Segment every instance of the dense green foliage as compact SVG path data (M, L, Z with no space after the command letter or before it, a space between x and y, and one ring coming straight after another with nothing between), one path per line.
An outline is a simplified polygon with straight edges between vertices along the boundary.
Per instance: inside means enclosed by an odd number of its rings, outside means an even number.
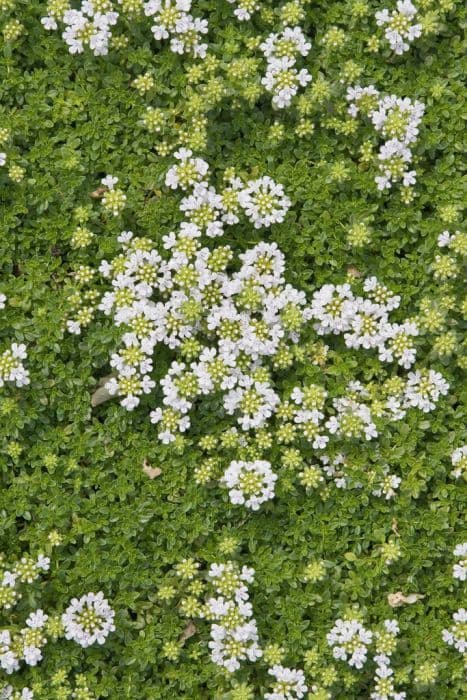
M369 627L394 616L402 627L393 661L398 686L413 697L455 700L464 693L462 654L442 642L441 634L462 602L462 583L452 578L453 548L467 539L463 522L466 482L452 477L451 453L466 442L460 314L452 311L443 329L424 333L416 340L420 362L442 373L451 387L432 413L409 412L404 420L384 427L373 442L349 441L346 452L364 489L304 489L289 468L280 473L275 498L255 513L230 504L225 488L195 483L194 470L204 457L198 439L230 425L205 401L196 406L191 430L173 444L161 445L147 416L157 399L151 394L130 414L113 400L92 409L90 399L100 379L110 374L109 359L120 335L108 318L100 314L79 337L65 332L71 273L80 264L94 265L117 254L116 235L127 228L158 243L180 220L180 195L163 184L180 131L193 128L189 105L200 95L199 114L206 118L206 143L192 146L209 163L214 184L230 166L244 179L266 175L281 183L293 203L283 223L259 232L245 221L227 230L223 240L239 253L262 239L276 242L286 257L286 279L309 297L318 286L373 275L402 298L399 319L418 316L423 298L438 304L444 295L461 293L461 275L444 288L431 272L440 232L459 230L462 206L463 16L459 2L443 13L436 4L422 3L433 26L400 57L382 44L379 52L367 50L379 2L305 2L305 18L300 24L313 45L304 63L314 79L287 110L273 110L268 94L245 98L246 86L260 83L259 59L245 78L233 78L229 69L236 58L261 57L247 42L278 27L278 15L257 12L250 21L238 23L228 2L195 1L194 13L209 20L208 53L218 59L209 70L202 61L171 53L167 44L153 41L148 18L125 19L119 30L128 37L128 45L111 49L108 56L70 55L58 32L47 32L40 23L47 3L19 1L0 15L0 29L14 17L25 26L17 39L0 43L0 125L12 130L5 150L10 161L25 168L24 178L15 183L0 167L0 290L9 300L0 317L0 353L12 341L27 343L31 383L21 389L8 385L0 389L1 542L7 560L29 552L50 551L49 532L57 530L63 541L51 554L51 569L16 606L19 617L38 605L63 610L71 596L102 590L116 612L116 629L104 646L82 649L68 641L48 642L42 663L5 681L37 688L37 697L54 698L48 680L59 670L85 674L96 698L149 700L179 698L260 698L269 686L265 665L246 664L233 676L209 661L209 623L195 620L196 634L180 642L178 658L167 658L166 642L178 642L188 622L176 607L177 597L164 603L157 591L172 578L172 566L190 556L207 564L231 558L256 569L250 595L262 643L284 647L284 665L305 670L309 688L326 686L326 674L333 665L337 676L328 689L334 699L370 698L372 670L357 671L334 659L325 638L335 621L356 604ZM374 135L370 124L358 119L354 133L347 132L346 85L374 85L382 92L422 101L426 107L414 153L417 178L412 202L403 203L398 186L383 194L374 186L375 167L361 158L360 147ZM291 388L303 380L333 382L335 395L345 393L349 380L378 381L383 370L373 354L348 350L339 338L326 337L330 352L323 368L311 363L310 354L278 376L282 387ZM117 176L128 200L121 216L112 217L101 206L96 191L107 172ZM374 498L366 481L369 471L387 464L402 480L396 499ZM142 120L148 105L171 111L161 134L148 132ZM88 247L76 250L69 242L81 217L96 236ZM433 348L437 335L454 328L457 349L447 358ZM371 239L362 246L350 245L348 231L358 223L368 224ZM398 592L423 594L419 601L391 609L387 595ZM428 685L413 682L419 668L426 663L436 664L437 681ZM323 560L326 574L320 581L306 581L305 567L314 560ZM154 86L142 97L131 82L145 72L154 76ZM332 25L345 31L342 45L333 49L322 40ZM400 557L388 565L380 547L389 541L400 544ZM314 123L313 133L298 136L297 125L303 117ZM157 377L169 365L166 351L154 358ZM251 686L251 696L231 693L240 682ZM187 72L198 61L201 78L194 84ZM162 471L151 480L143 468L146 463ZM274 445L270 462L280 461L282 446ZM319 663L307 662L311 648L318 652ZM216 97L215 80L224 93Z

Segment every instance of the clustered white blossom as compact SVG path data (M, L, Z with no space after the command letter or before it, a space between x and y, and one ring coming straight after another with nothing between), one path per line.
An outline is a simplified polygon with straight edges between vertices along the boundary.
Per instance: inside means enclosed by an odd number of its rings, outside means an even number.
M228 0L229 3L237 6L234 11L234 15L236 16L239 21L245 21L251 19L253 13L257 11L261 8L261 3L256 0Z
M0 700L34 700L34 694L32 690L27 687L25 687L20 690L14 690L11 685L5 685L0 691Z
M354 118L360 112L369 117L376 131L386 139L379 149L378 156L380 174L375 177L375 181L379 190L389 190L394 183L401 181L404 188L408 188L416 183L416 170L410 170L408 166L412 161L412 152L410 147L417 139L419 131L418 127L425 110L425 105L418 101L413 102L408 98L400 98L394 95L380 96L378 91L372 86L364 88L358 85L348 88L346 97L350 105L348 111Z
M328 478L333 480L337 488L345 489L348 485L348 479L345 470L346 464L346 460L343 454L340 453L331 458L326 455L321 455L320 460L322 464L322 468Z
M22 387L30 383L29 373L22 361L27 358L26 345L22 343L12 343L11 346L0 355L0 387L3 387L7 382L13 383L18 387ZM0 292L0 310L5 308L7 296Z
M446 395L448 391L449 385L440 373L431 370L418 370L414 372L409 372L407 381L406 394L406 399L408 406L416 408L426 413L432 411L435 407L436 403L441 395Z
M8 675L19 670L21 661L30 666L35 666L42 658L42 649L47 642L46 636L43 629L48 619L41 609L36 609L26 620L26 627L16 630L11 627L0 630L0 666ZM1 574L2 578L0 586L0 607L6 610L13 608L22 596L19 589L21 584L29 584L36 580L43 571L48 571L50 564L49 558L39 554L36 559L25 555L10 568L2 568Z
M383 475L374 489L371 494L379 497L383 496L387 500L394 498L401 482L401 478L396 475L389 473L389 466L383 466Z
M7 156L5 152L0 152L0 167L5 165L7 160Z
M445 643L452 646L462 654L464 654L467 650L467 610L464 608L459 608L453 615L454 624L448 629L444 629L442 632L442 638Z
M376 649L376 653L373 657L376 667L374 678L375 688L370 696L372 700L405 700L407 693L394 690L393 670L391 666L391 657L396 645L396 638L399 633L399 626L397 621L393 619L386 619L383 624L383 630L375 632Z
M66 639L72 640L84 648L91 646L96 642L100 645L104 644L109 633L115 630L114 619L115 613L109 605L102 592L96 593L90 592L79 599L73 598L62 616L62 623L64 627Z
M422 30L421 24L412 22L417 14L417 9L410 0L398 0L396 7L398 9L391 12L386 8L381 11L377 11L375 15L377 26L385 26L385 37L395 54L400 55L405 52L410 48L410 43L421 36Z
M459 250L465 252L466 245L465 240L466 240L466 236L465 232L457 231L452 235L448 230L444 230L438 237L437 243L439 247L444 247L453 248L457 252Z
M201 246L200 239L204 231L220 234L228 216L216 226L222 215L244 209L255 226L282 219L289 203L270 178L260 178L267 181L269 192L259 191L254 182L247 183L244 193L230 188L210 203L203 200L195 209L193 195L181 201L191 220L181 224L178 234L172 233L164 237L164 247L170 257L165 260L147 239L134 238L132 232L123 232L119 238L124 252L111 263L103 262L99 270L112 280L113 291L103 295L99 308L107 314L113 313L116 325L127 327L123 337L124 349L112 356L111 363L119 375L106 385L110 393L122 395L121 404L131 411L138 403L142 394L151 392L155 385L150 376L154 348L159 342L178 350L188 359L198 357L196 362L174 361L161 381L164 409L158 408L150 414L152 422L161 423L159 437L164 442L172 442L177 431L185 431L189 426L188 412L197 396L223 390L225 412L236 414L242 428L260 427L269 417L278 401L260 360L276 355L285 342L297 343L304 314L305 295L284 282L284 257L275 244L261 243L240 256L241 266L235 273L225 271L233 256L230 246L221 246L213 250ZM190 151L178 152L180 164L170 169L167 175L168 186L185 187L196 184L207 172L207 165L199 159L192 159ZM79 316L66 324L70 332L80 333L82 320ZM93 275L81 270L80 276L87 281Z
M240 668L241 662L248 660L254 662L263 655L258 643L259 637L249 597L247 584L252 583L254 579L254 570L245 566L241 568L234 562L230 561L225 564L212 564L208 572L208 578L214 587L215 595L206 601L206 616L212 623L210 632L211 638L209 644L212 662L233 672Z
M263 460L256 460L251 462L241 461L232 461L222 477L221 483L229 488L229 496L231 503L243 505L247 508L254 511L258 510L261 504L274 498L274 488L277 475L272 471L270 462Z
M0 388L7 382L13 383L18 387L22 387L30 383L29 374L22 361L27 358L26 345L22 343L12 343L9 349L5 350L0 356Z
M296 65L298 55L306 57L311 47L311 43L307 41L302 29L297 26L292 28L287 26L279 33L271 33L260 46L267 61L266 73L261 82L272 95L272 103L274 107L281 109L290 106L292 98L296 95L300 86L304 87L313 79L306 69L297 70Z
M79 10L75 9L66 9L65 11L56 13L51 3L49 14L41 19L43 26L49 30L58 30L58 21L62 21L66 27L61 36L69 48L70 54L82 53L87 45L95 56L108 55L109 42L112 36L111 27L117 23L118 13L114 11L110 0L84 0Z
M467 581L467 542L459 544L455 546L454 552L454 556L458 557L459 561L453 565L453 577L461 581Z
M0 629L0 666L8 675L18 671L22 662L29 666L35 666L43 659L43 649L47 642L49 635L61 636L63 628L59 617L46 615L42 609L38 608L29 614L25 622L25 627L21 628L11 625L7 628ZM31 584L44 572L50 569L50 559L41 554L36 557L24 556L9 568L2 564L0 574L0 609L9 610L16 606L22 595L21 584ZM65 627L67 639L72 639L83 646L88 646L95 641L102 643L110 630L114 629L113 625L106 624L103 631L97 627L98 614L113 619L113 612L108 608L107 601L102 601L102 594L90 594L80 600L98 601L94 605L94 609L82 607L83 615L80 630L77 617L73 619L73 613L76 609L76 598L71 602L70 606L62 617L62 622ZM28 698L28 692L26 688L24 697ZM8 694L4 697L17 697Z
M407 370L415 362L416 352L412 338L418 335L418 328L415 322L407 320L401 324L389 322L389 312L399 307L400 297L393 294L373 276L364 281L363 287L368 297L355 296L349 284L336 285L326 284L313 294L311 306L311 316L316 321L315 328L318 334L343 334L346 347L353 348L376 349L380 360L384 362L395 361Z
M41 571L48 571L50 564L50 560L41 554L35 559L28 557L22 557L11 569L7 568L1 567L0 600L0 608L11 609L18 601L22 597L17 588L21 583L31 583L40 576Z
M268 227L274 223L281 223L291 205L291 201L284 193L283 186L266 175L256 180L249 181L238 193L238 201L240 205L244 210L246 215L255 228Z
M244 184L238 177L230 177L227 188L218 192L208 184L208 164L185 148L176 153L177 163L167 171L166 186L188 190L179 205L187 220L180 224L179 230L163 237L163 250L156 249L151 241L124 230L118 238L123 252L110 262L103 260L98 271L112 282L112 291L105 291L98 305L99 293L95 290L75 293L70 299L77 309L74 317L66 321L69 332L77 334L91 321L96 307L114 318L115 325L123 329L121 349L112 355L110 363L117 374L105 384L109 394L118 395L122 406L131 411L139 404L142 395L152 393L157 384L151 377L156 346L163 343L178 354L159 383L163 394L162 405L151 412L150 420L158 426L159 439L167 445L191 426L189 414L197 398L220 391L224 413L234 416L243 431L262 429L278 413L289 442L291 433L301 434L316 449L325 449L331 436L371 440L377 436L375 417L400 421L411 406L428 412L449 387L440 374L431 370L417 370L393 381L397 387L388 391L374 412L375 396L359 382L351 382L345 395L333 398L331 411L325 412L326 389L315 385L293 388L289 402L282 401L273 384L271 370L293 360L290 349L297 344L308 321L313 320L318 334L343 334L347 348L377 349L380 361L395 361L406 369L414 363L416 351L411 339L419 332L415 322L391 323L388 314L399 307L400 299L373 277L363 280L364 297L354 294L349 284L324 286L315 292L309 307L304 293L285 283L285 258L275 243L262 242L238 256L238 263L230 246L203 247L201 237L220 238L226 226L237 222L243 210L256 228L283 220L290 203L282 188L267 176ZM79 285L89 284L96 271L82 264L74 276ZM108 200L115 191L116 178L109 176L102 181L107 188L105 206L112 208Z
M346 661L349 665L358 669L362 668L367 659L368 647L371 643L373 638L373 633L365 628L359 620L355 619L337 619L334 626L327 635L327 641L332 650L334 658Z
M179 54L190 54L195 57L206 57L207 44L201 42L201 36L208 32L208 24L206 20L193 17L190 13L191 0L150 0L132 8L125 8L120 0L117 7L111 0L83 0L79 9L71 9L70 3L50 0L47 7L47 15L40 20L47 30L57 30L60 22L65 28L62 34L71 54L82 53L87 46L95 56L107 55L112 37L112 28L116 25L121 14L127 12L131 20L136 12L143 10L145 15L152 18L153 23L151 30L156 40L170 39L170 47L173 52Z
M189 12L192 4L191 0L150 0L145 3L144 10L146 16L152 17L154 22L151 29L156 40L170 39L170 47L173 52L179 54L190 53L195 57L205 58L208 44L201 42L201 36L206 34L208 30L208 24L207 20L193 17Z
M452 476L457 479L464 475L467 475L467 445L463 445L463 446L456 448L453 452L451 456L451 463L454 468L451 473Z
M267 672L276 679L272 691L264 694L264 700L293 700L303 698L308 689L305 680L305 676L302 670L298 669L293 669L285 667L277 663Z
M114 186L118 183L119 178L111 175L106 175L101 181L102 184L106 189L102 197L102 204L106 210L110 211L114 216L118 216L121 212L125 205L126 200L126 196L122 190Z

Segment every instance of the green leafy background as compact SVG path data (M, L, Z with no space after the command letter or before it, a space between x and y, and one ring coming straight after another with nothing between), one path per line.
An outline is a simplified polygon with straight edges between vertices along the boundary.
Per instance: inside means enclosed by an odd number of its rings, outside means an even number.
M374 462L389 464L403 478L398 498L388 502L354 491L333 490L326 501L284 477L275 500L255 515L230 505L225 490L196 486L192 474L202 455L196 443L211 420L201 405L192 431L178 447L160 445L147 416L152 397L130 414L111 401L91 411L90 398L99 378L109 373L108 359L118 336L108 320L100 318L79 338L64 333L66 306L63 290L74 266L83 260L91 265L116 251L116 233L127 228L158 241L179 222L178 195L165 189L164 176L174 157L157 155L157 139L140 125L146 104L168 108L183 105L190 89L185 76L191 60L173 55L167 45L153 42L147 20L127 24L128 46L103 57L69 55L59 32L46 32L40 24L46 3L22 1L12 14L26 26L20 39L0 50L0 122L12 129L11 160L26 167L25 179L17 185L0 169L1 225L0 233L1 289L10 301L0 320L0 341L26 342L31 385L21 389L3 389L0 401L1 537L7 558L46 549L48 533L56 528L65 540L53 553L51 570L20 604L19 611L35 606L63 609L71 596L102 589L116 611L116 629L104 647L83 650L70 642L48 643L41 665L20 675L26 685L62 669L86 672L96 695L115 699L228 698L233 682L208 660L208 624L197 623L200 632L185 642L177 662L163 658L163 643L178 639L186 624L173 605L160 603L156 592L174 563L191 555L209 563L222 560L218 545L227 534L239 540L235 558L257 570L251 598L262 641L278 643L286 649L286 665L302 667L305 651L317 645L326 664L333 661L324 636L347 607L358 603L369 626L396 616L402 629L392 665L409 687L414 669L426 660L438 663L440 679L431 689L410 687L409 697L458 699L463 695L462 656L441 641L441 632L461 603L462 587L452 579L453 547L465 539L462 515L466 488L449 477L451 451L465 442L465 411L461 397L462 377L457 364L426 356L451 384L450 394L427 416L414 412L369 444L352 448L363 469ZM288 281L309 294L322 283L343 281L350 264L363 275L373 274L402 297L402 314L414 314L420 296L437 294L429 269L437 249L437 235L447 227L438 215L444 206L462 204L462 4L441 17L437 32L417 40L403 57L365 50L380 3L368 2L369 15L355 20L350 2L313 2L306 6L305 30L313 45L304 63L313 76L330 82L330 97L312 107L313 136L297 138L295 108L274 113L268 95L251 104L228 95L209 109L206 157L217 182L228 165L245 177L267 174L283 184L293 203L284 223L260 234L244 223L229 229L225 240L239 252L262 238L276 241L286 255ZM425 102L426 110L415 151L418 179L412 204L402 204L396 187L387 196L376 192L373 169L359 163L359 147L373 132L362 122L353 138L321 125L332 114L343 121L345 86L340 83L342 66L351 59L363 69L358 83ZM209 49L226 65L246 52L244 39L272 31L259 15L246 24L237 22L228 2L195 2L194 14L209 18ZM89 196L106 172L118 176L129 202L120 219L107 218ZM76 206L93 205L90 226L97 241L83 254L70 248ZM329 373L343 391L361 360L338 345ZM337 698L369 698L372 671L354 672L355 683L346 689L339 680L332 690ZM395 518L403 556L390 567L383 564L377 548L391 536ZM346 231L362 219L371 224L372 241L361 250L348 246ZM246 665L236 676L249 681L259 698L268 684L264 669ZM302 572L309 559L324 559L328 574L321 583L303 583ZM344 28L346 40L341 50L329 51L320 42L332 24ZM425 595L418 603L391 610L386 595L401 590ZM130 85L133 78L150 70L156 85L143 99ZM285 125L283 141L272 141L268 131L276 119ZM332 176L335 163L344 163L348 177L340 183ZM145 459L162 473L152 481L142 470ZM377 376L377 362L365 360L365 378ZM12 442L22 447L19 457L12 456Z

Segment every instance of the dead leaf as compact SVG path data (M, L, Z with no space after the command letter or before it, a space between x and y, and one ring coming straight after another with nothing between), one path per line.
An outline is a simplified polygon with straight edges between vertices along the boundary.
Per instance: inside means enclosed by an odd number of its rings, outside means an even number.
M104 187L100 187L90 193L90 197L97 199L101 198L108 190L108 188Z
M400 535L398 531L398 523L397 519L394 518L392 521L391 528L395 535L399 537Z
M105 384L111 379L113 375L109 375L100 379L98 383L98 388L94 392L91 397L91 405L93 408L115 397L105 388Z
M157 477L162 473L161 469L157 467L153 468L149 463L146 458L144 458L143 465L143 471L151 480Z
M181 643L183 643L188 639L197 633L197 629L195 625L192 621L189 621L187 625L180 636L179 641Z
M351 277L358 278L362 276L362 273L353 265L349 265L347 268L347 275Z
M407 596L400 591L392 594L388 594L387 598L388 602L391 607L399 607L406 604L413 604L420 600L424 599L425 595L417 593L409 594Z

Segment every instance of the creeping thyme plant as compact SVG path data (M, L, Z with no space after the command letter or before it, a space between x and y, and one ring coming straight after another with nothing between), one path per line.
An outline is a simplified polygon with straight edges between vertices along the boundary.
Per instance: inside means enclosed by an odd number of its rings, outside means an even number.
M464 7L460 0L43 0L0 0L0 523L0 700L173 700L217 700L396 700L430 698L454 700L465 696L467 549L465 523L467 456L465 397L465 254L462 180Z

